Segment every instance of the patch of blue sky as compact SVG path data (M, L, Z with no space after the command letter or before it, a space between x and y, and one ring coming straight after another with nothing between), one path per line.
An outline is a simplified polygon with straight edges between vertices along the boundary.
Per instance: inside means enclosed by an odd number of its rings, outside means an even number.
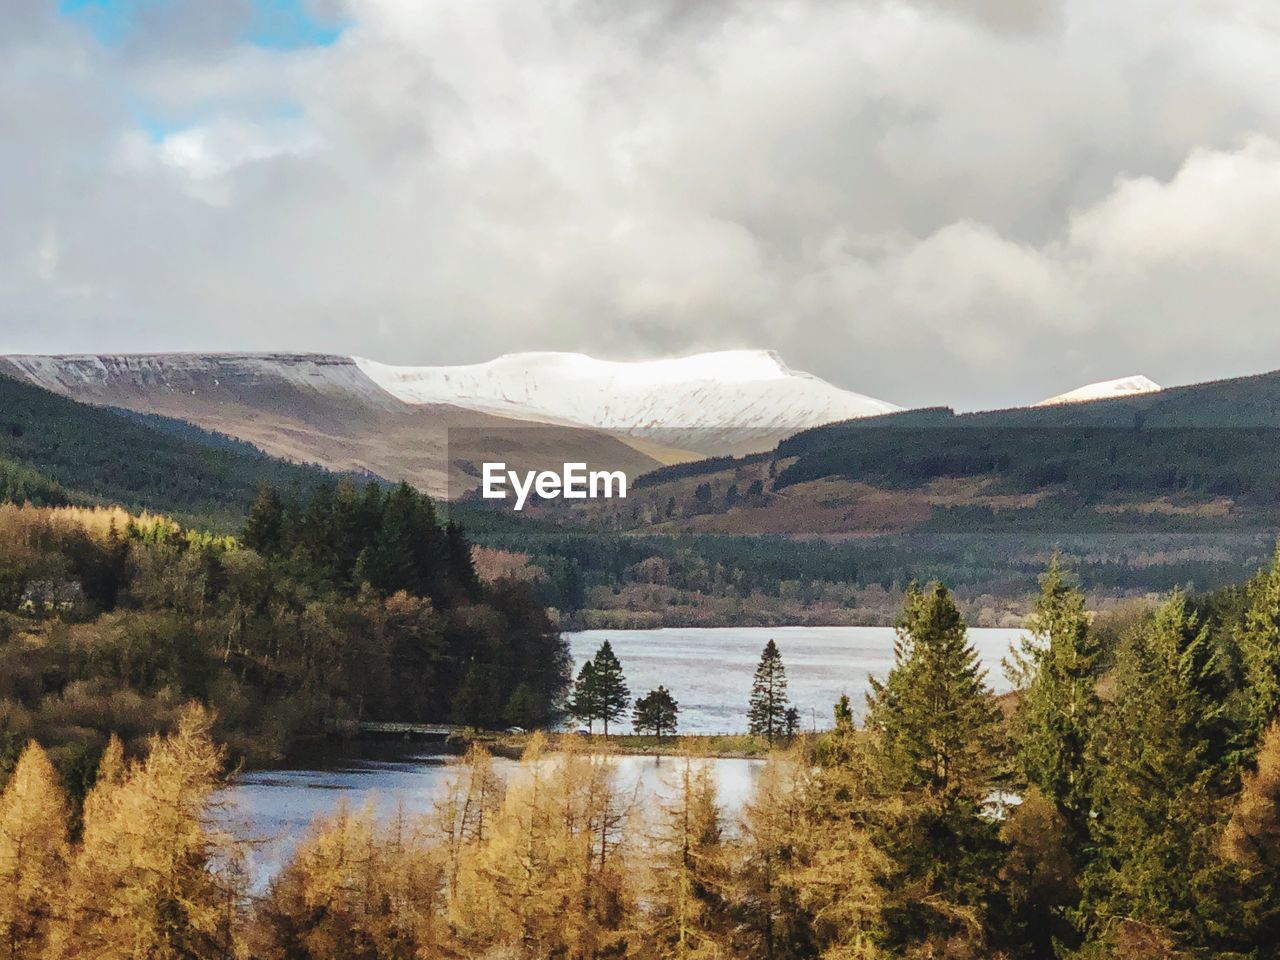
M243 41L265 49L286 51L333 45L349 25L343 20L325 20L314 15L308 8L306 0L251 0L249 19L240 35ZM127 39L139 15L150 9L179 4L184 0L57 0L59 14L82 23L99 42L109 46L116 45Z
M322 21L308 11L305 0L253 0L253 21L243 38L261 48L284 50L331 45L339 39L348 25L345 21Z
M142 130L153 144L159 144L170 136L209 121L216 112L211 109L202 109L182 116L164 115L150 110L140 104L135 104L129 112L135 126ZM250 119L269 122L285 123L301 120L306 114L301 104L289 101L280 101L255 111Z

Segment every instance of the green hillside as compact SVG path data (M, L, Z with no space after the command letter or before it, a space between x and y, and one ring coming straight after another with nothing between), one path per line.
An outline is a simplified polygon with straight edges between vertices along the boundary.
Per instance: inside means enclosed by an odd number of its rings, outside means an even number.
M310 489L331 474L317 467L293 464L269 457L247 444L217 436L186 424L160 422L161 418L140 419L105 408L83 404L0 375L0 499L49 505L68 503L114 503L133 510L150 509L220 529L238 528L261 483L281 488Z

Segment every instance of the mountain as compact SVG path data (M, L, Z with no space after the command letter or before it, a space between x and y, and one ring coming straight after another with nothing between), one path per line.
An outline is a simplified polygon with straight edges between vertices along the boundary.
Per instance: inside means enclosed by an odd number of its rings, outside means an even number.
M1268 536L1280 526L1280 458L1280 376L1279 372L1078 403L1062 403L958 415L945 408L915 410L818 427L791 435L768 454L737 458L715 458L663 468L641 478L626 512L607 504L583 504L577 515L614 512L611 523L622 529L834 538L922 530L978 534L985 530L1058 533L1254 531Z
M1128 377L1088 384L1067 392L1040 401L1036 406L1045 406L1083 402L1156 392L1164 388L1141 374Z
M156 354L152 355L17 355L0 358L0 372L79 401L177 420L245 441L273 456L302 463L318 463L331 470L372 474L394 481L404 479L433 494L447 496L475 486L479 460L500 458L519 469L559 468L566 459L579 459L598 467L638 474L671 460L597 431L501 417L447 403L406 403L370 379L352 358L317 354Z
M356 365L387 392L409 404L451 404L496 415L597 429L616 435L656 441L665 446L709 455L761 451L796 431L822 424L898 411L895 405L842 389L806 373L790 370L776 353L759 349L698 354L679 358L631 362L605 361L577 353L534 352L504 355L486 363L463 366L408 367L392 366L357 358Z
M581 354L549 353L510 354L479 365L402 368L359 358L319 354L16 355L0 358L0 371L75 400L176 419L249 442L273 456L410 482L436 495L456 496L477 485L479 462L501 458L513 469L557 469L566 461L583 461L595 468L621 469L633 477L660 466L715 455L768 450L791 433L817 425L895 411L898 407L838 388L815 377L789 369L776 354L765 351L728 351L674 359L631 363L602 361Z
M75 401L0 374L0 499L44 505L113 503L134 510L152 510L225 531L239 528L260 484L305 491L333 477L315 466L288 463L267 456L247 443L205 432L191 425L154 417L142 418Z

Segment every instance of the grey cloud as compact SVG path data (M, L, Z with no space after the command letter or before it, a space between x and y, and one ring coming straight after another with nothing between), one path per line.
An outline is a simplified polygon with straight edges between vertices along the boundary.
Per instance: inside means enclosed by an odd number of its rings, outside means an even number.
M518 4L479 0L408 4L385 0L326 0L322 14L351 24L333 48L262 52L236 42L243 10L205 14L216 22L149 20L130 51L105 50L67 23L36 15L6 36L0 79L0 170L0 350L307 349L356 353L397 362L470 362L515 349L578 349L618 358L732 347L774 347L794 366L897 403L1000 404L1037 399L1087 381L1140 372L1167 383L1280 366L1271 306L1280 290L1280 270L1257 253L1275 249L1268 222L1280 222L1280 31L1248 0L1170 9L1087 0L894 4L872 0L610 4L589 0ZM155 142L135 126L138 106L188 127Z

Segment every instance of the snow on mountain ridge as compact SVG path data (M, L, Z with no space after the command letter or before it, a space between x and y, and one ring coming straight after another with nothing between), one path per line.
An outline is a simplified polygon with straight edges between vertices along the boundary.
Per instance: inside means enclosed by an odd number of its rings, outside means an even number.
M356 357L354 362L370 379L404 402L417 404L447 402L495 414L644 435L652 431L715 429L793 430L831 422L898 411L892 404L841 389L811 375L791 370L773 350L736 350L649 361L603 361L578 353L542 352L504 355L481 364L433 367L398 367Z
M234 385L278 383L340 399L353 394L379 407L392 408L399 403L382 388L370 382L349 357L323 354L285 353L152 353L126 354L7 355L0 358L0 363L40 386L61 394L83 399L155 392L225 393Z
M1062 394L1054 396L1038 402L1035 406L1045 406L1115 398L1157 392L1164 388L1142 374L1088 384Z

